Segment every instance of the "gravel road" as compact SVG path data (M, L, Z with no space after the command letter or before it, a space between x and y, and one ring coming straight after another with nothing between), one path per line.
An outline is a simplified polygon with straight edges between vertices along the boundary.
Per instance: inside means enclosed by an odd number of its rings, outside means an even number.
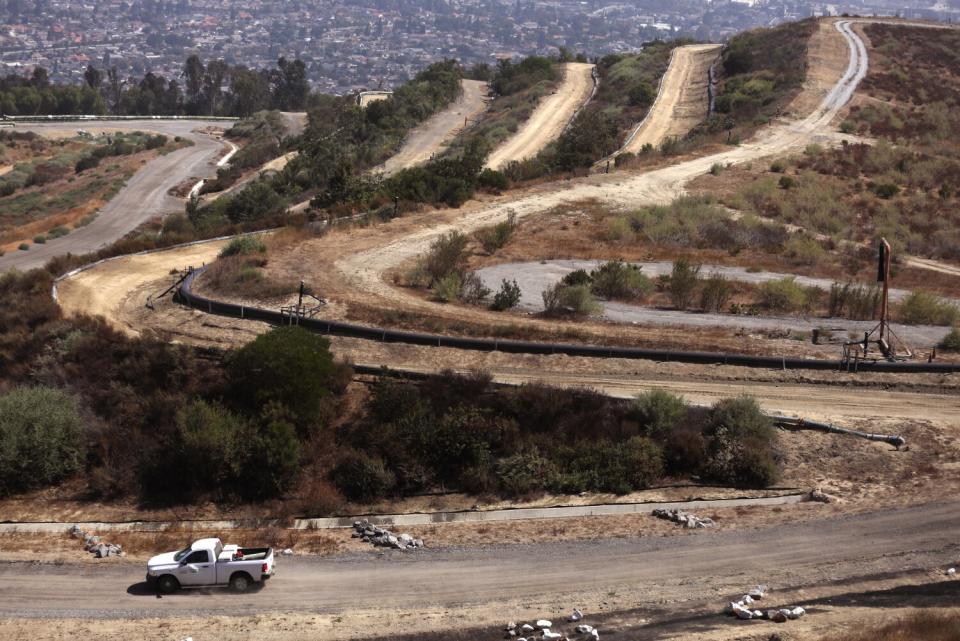
M149 219L184 210L184 200L168 195L168 190L191 177L204 177L216 175L216 163L225 147L223 142L212 136L195 132L200 127L230 127L230 122L194 120L132 120L90 124L84 123L25 123L17 125L17 131L35 131L42 134L77 129L115 131L152 131L191 139L196 144L156 158L138 171L117 194L98 213L94 221L61 238L48 240L44 245L32 245L29 251L10 252L0 258L0 273L12 268L23 270L41 267L53 257L68 253L81 254L91 252L108 245L121 238Z
M842 327L852 332L871 331L876 325L876 321L855 321L841 318L750 316L710 313L698 313L648 307L615 301L602 301L603 317L616 322L697 327L731 326L744 328L749 331L776 330L810 331L818 327ZM477 273L489 288L496 291L503 279L516 280L521 290L520 309L535 312L543 311L542 292L571 272L580 269L590 271L604 262L597 260L555 260L542 262L506 263L479 269ZM815 286L828 291L835 280L766 272L755 273L739 267L703 265L701 275L721 274L734 281L758 284L791 276L802 286ZM950 331L948 327L926 326L910 326L894 324L894 332L915 347L936 344ZM653 279L671 273L673 263L666 261L632 263L642 268L642 273ZM909 293L905 290L890 289L891 301L901 299Z
M592 71L594 65L585 63L565 63L564 68L564 76L563 81L554 94L542 98L528 120L520 126L517 132L492 152L487 161L486 168L498 169L509 162L533 157L562 133L567 124L581 106L589 99L593 86Z
M6 564L0 567L0 616L38 618L61 617L117 618L149 616L230 615L272 610L322 612L339 612L367 608L414 609L438 605L455 608L517 600L546 602L563 593L589 601L589 595L618 592L635 594L637 607L713 597L723 607L715 585L731 579L741 586L776 580L775 588L836 583L874 573L924 568L955 561L957 550L956 532L960 529L960 503L951 502L746 531L706 532L689 536L503 546L498 548L425 550L414 553L365 553L327 559L279 558L277 574L262 591L242 596L221 591L189 592L157 599L143 582L143 567L131 564L63 565ZM717 582L705 582L703 577L717 577Z

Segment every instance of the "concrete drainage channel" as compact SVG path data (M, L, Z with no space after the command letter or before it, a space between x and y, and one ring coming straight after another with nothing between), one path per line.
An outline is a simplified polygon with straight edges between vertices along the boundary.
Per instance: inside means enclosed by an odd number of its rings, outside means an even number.
M792 490L788 493L774 496L752 498L708 499L674 502L621 503L575 506L565 506L446 512L373 515L315 518L297 518L291 529L332 529L355 528L357 521L382 528L451 523L471 523L620 515L651 513L655 510L681 510L760 506L780 506L800 503L809 497L809 493ZM279 518L253 521L235 520L88 522L0 522L0 533L32 533L55 534L63 533L75 527L79 530L99 532L122 531L161 531L174 527L189 526L197 530L225 530L281 526Z

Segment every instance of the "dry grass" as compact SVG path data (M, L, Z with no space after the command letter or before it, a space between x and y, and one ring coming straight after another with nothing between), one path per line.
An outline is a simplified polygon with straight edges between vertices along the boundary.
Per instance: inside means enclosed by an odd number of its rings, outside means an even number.
M822 638L821 641L960 641L960 611L955 610L940 612L919 612L885 625L859 630L855 632L846 632L840 635L830 635Z

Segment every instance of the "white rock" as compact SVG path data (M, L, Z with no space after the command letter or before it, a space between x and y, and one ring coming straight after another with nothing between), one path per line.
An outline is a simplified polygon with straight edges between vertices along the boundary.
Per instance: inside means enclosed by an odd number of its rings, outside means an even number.
M744 595L739 602L740 603L744 605L748 605L753 603L754 599L749 595Z
M752 611L738 604L734 604L733 613L740 619L747 620L752 619L754 615Z
M399 535L399 540L406 544L409 544L413 542L413 537L407 533L403 533Z
M802 617L805 613L805 609L799 606L797 606L791 610L792 618L796 619Z
M752 613L754 618L760 619L764 617L764 613L762 611L758 610L754 610Z
M571 622L575 622L580 621L583 617L583 616L582 612L577 609L574 609L569 619Z
M294 553L292 549L289 548L285 549L281 552L282 557L283 556L290 556Z
M563 636L559 633L553 632L548 628L544 628L543 631L543 639L559 639Z
M952 567L946 571L947 576L952 576L956 575L957 571L956 568Z
M599 632L595 629L589 633L589 638L593 639L594 641L598 641L599 639Z
M766 594L768 590L768 585L758 585L748 591L748 595L754 599L762 599Z
M548 620L542 619L536 621L536 627L542 629L548 629L552 627L552 622Z
M527 633L532 632L536 629L531 625L529 624L523 624L520 629L524 632Z
M587 634L591 633L594 629L593 627L587 624L582 624L575 627L576 632L582 634Z

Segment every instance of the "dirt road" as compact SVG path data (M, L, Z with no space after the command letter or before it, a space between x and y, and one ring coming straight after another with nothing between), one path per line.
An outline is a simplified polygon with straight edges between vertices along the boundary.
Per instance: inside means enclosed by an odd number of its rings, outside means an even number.
M472 625L501 623L536 602L544 609L555 603L567 610L573 604L595 613L609 600L649 608L662 603L677 608L694 599L712 600L719 612L726 592L740 594L747 585L776 580L773 589L843 583L873 574L921 569L955 561L957 551L956 532L960 527L960 503L951 502L746 531L730 531L689 536L503 546L499 548L426 550L416 553L367 553L329 559L279 558L277 576L260 592L241 597L220 591L183 593L158 599L145 587L141 565L50 565L8 564L0 567L0 616L31 618L74 617L105 619L152 616L166 617L236 615L268 611L334 613L371 609L417 618L418 609L482 607L470 621Z
M564 68L564 77L562 83L555 93L542 99L530 117L513 136L492 152L487 161L486 167L498 169L509 162L533 157L561 134L568 123L577 111L590 97L593 86L592 71L594 65L585 63L565 63Z
M683 136L706 118L709 106L708 97L708 71L723 45L712 44L681 46L674 50L668 69L662 78L658 94L646 117L631 134L616 155L627 152L637 153L647 144L657 147L667 138Z
M458 99L445 109L437 113L413 130L407 137L399 151L388 159L382 166L374 170L390 175L404 168L419 165L429 160L433 155L438 153L464 128L466 119L474 119L485 107L485 98L487 94L487 86L485 82L465 79L461 81L463 91Z
M28 252L16 252L0 257L0 273L12 268L24 270L42 266L53 257L68 253L81 254L91 252L110 244L124 236L149 219L184 210L184 201L168 194L168 190L189 178L215 175L217 162L224 148L224 143L212 136L194 131L204 127L229 128L230 122L194 120L129 120L89 125L85 123L40 123L18 124L17 131L56 132L81 128L89 130L122 131L153 131L172 136L181 136L192 140L194 145L157 158L138 171L117 194L98 213L94 221L73 231L67 236L49 240L44 245L33 245Z

